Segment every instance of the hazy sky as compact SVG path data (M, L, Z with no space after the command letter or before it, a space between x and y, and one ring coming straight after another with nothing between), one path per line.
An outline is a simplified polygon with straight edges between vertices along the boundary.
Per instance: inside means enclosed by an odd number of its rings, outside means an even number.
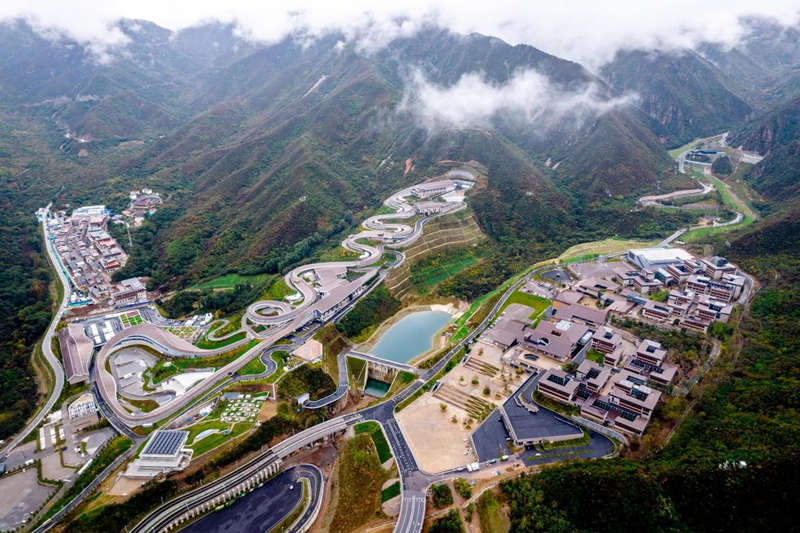
M747 0L675 0L650 2L619 0L568 0L559 2L536 0L469 2L462 0L402 0L390 2L351 0L340 2L329 0L201 0L181 1L159 0L39 0L17 1L0 1L0 18L23 16L33 18L41 28L60 28L79 40L101 46L119 41L123 36L109 28L109 22L121 17L146 19L172 29L179 29L209 19L238 22L243 32L264 40L275 40L302 27L313 36L332 29L342 30L366 50L378 47L397 35L411 33L423 23L434 22L458 32L478 32L499 37L514 44L527 43L554 54L595 67L607 59L620 47L647 47L670 48L691 45L701 39L733 44L739 34L738 17L749 15L770 16L785 24L797 23L800 10L800 0Z

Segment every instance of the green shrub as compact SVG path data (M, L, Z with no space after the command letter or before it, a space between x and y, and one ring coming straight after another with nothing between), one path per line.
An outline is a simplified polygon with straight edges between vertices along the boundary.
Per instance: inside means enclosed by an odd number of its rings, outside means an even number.
M436 484L432 486L433 500L434 506L438 508L443 508L453 504L453 498L451 488L446 484Z
M453 483L454 487L456 491L462 498L467 499L471 497L472 493L470 484L463 478L456 478Z

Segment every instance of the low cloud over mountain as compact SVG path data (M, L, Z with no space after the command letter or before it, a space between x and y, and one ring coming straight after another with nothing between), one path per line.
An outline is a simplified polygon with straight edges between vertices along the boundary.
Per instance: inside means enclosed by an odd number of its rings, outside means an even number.
M492 119L501 114L507 119L520 120L546 128L570 117L579 120L587 116L596 116L616 107L634 102L637 96L633 94L612 98L605 97L596 83L588 83L575 90L566 90L556 86L545 76L531 69L516 71L505 83L491 82L480 72L465 73L455 84L448 86L438 85L429 81L421 71L415 70L408 84L400 109L416 116L424 127L431 129L442 127L490 127Z
M433 7L425 0L407 0L382 4L363 0L357 0L343 4L308 0L285 2L253 2L246 0L215 1L199 0L191 3L191 9L177 9L173 3L150 0L135 2L87 0L66 3L55 0L36 0L32 2L5 2L0 5L0 19L24 17L43 32L52 35L62 33L93 49L100 58L107 58L109 50L127 41L113 24L121 18L146 19L176 31L211 19L236 23L241 34L255 40L275 42L289 35L301 35L305 39L313 39L333 31L340 32L364 51L374 51L397 37L410 35L425 24L436 24L460 33L477 32L496 36L513 44L528 44L594 68L611 59L618 50L635 48L667 50L694 46L701 41L716 42L729 46L737 42L742 33L746 17L756 14L790 25L798 23L797 1L783 0L756 3L739 0L712 0L701 4L688 0L648 4L643 10L640 2L617 0L610 2L574 1L559 5L507 0L468 6L455 0L441 0Z

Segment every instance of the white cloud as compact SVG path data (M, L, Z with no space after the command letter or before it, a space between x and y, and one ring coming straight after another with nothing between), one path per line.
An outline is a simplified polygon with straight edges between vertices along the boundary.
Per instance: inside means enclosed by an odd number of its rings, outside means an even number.
M462 0L401 0L380 3L373 0L259 0L184 0L174 1L154 0L72 0L30 0L26 2L0 2L0 19L23 15L34 16L41 27L64 27L71 36L98 49L119 44L123 37L108 24L120 17L147 19L172 29L180 29L208 19L238 22L244 33L260 40L273 41L301 30L306 37L314 37L332 30L340 30L363 49L372 51L398 35L409 35L423 23L437 23L460 33L477 32L496 36L515 44L530 44L553 54L596 67L622 47L671 48L690 46L703 39L732 44L740 34L739 18L748 15L768 16L787 24L796 23L800 12L799 0L773 0L758 2L750 0L675 0L642 4L640 0L574 0L562 3L512 0L465 4Z
M630 103L636 95L627 95L615 98L605 98L599 94L597 85L590 83L577 90L568 91L551 83L548 78L533 70L526 69L515 72L507 82L500 84L486 80L482 74L475 72L465 74L453 85L443 86L430 83L420 71L415 71L407 88L399 110L413 114L423 126L430 130L451 127L486 127L501 113L507 118L546 128L568 117L580 120L588 116L596 116L616 107Z

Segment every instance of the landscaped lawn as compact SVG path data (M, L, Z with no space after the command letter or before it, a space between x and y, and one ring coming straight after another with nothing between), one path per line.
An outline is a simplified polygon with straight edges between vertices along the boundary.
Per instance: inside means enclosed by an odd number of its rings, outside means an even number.
M186 428L189 432L187 439L187 444L190 445L194 444L195 437L202 432L209 429L216 429L220 431L227 430L230 426L230 424L217 420L204 420Z
M138 311L131 312L120 315L120 319L124 327L129 327L142 324L143 320L141 316Z
M234 343L244 339L246 335L245 331L241 331L223 340L216 341L208 339L207 335L198 340L195 344L198 348L207 349L213 349L223 347Z
M258 357L248 362L245 366L240 369L239 373L242 375L248 375L259 374L265 371L266 367L259 357Z
M246 431L252 426L248 423L239 422L234 425L232 430L228 433L214 433L204 438L197 443L190 446L188 446L194 450L194 456L197 457L211 450L240 435Z
M586 354L585 358L598 364L602 366L604 363L604 358L603 354L596 350L592 348Z
M534 309L534 310L529 317L532 321L539 317L551 304L551 300L517 290L509 297L500 309L498 316L512 303L516 303L531 307Z

